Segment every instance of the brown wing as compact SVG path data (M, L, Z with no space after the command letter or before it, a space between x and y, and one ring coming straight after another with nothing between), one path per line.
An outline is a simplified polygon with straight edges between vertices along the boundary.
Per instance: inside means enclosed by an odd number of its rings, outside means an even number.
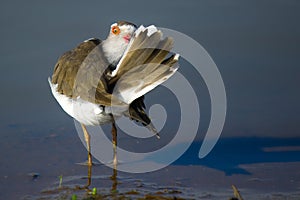
M52 78L52 83L58 85L57 90L58 92L67 96L71 98L75 98L79 97L87 101L107 106L111 105L111 94L107 92L107 86L106 82L103 77L105 70L109 65L105 57L101 47L101 41L98 39L92 39L84 42L80 44L72 50L65 53L61 56L56 64Z

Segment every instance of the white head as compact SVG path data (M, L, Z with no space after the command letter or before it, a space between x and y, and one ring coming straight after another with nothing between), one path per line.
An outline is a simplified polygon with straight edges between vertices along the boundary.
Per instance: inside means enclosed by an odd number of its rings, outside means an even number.
M124 21L120 21L111 25L110 32L106 40L103 41L103 49L105 54L107 58L110 63L115 64L119 61L127 47L129 43L129 42L133 36L137 26L129 22Z

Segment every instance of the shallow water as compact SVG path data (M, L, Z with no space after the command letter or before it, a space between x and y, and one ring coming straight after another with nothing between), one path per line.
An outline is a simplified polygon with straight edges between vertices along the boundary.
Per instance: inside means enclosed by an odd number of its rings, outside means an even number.
M249 139L250 144L258 141L254 152L251 147L243 144L247 139L235 138L220 140L214 151L205 160L199 160L196 156L192 157L195 153L193 149L199 149L199 143L194 143L188 151L178 160L170 166L159 171L142 174L134 174L118 172L116 182L111 178L114 170L101 164L93 166L92 173L92 184L89 189L96 187L99 193L108 199L113 195L120 198L124 196L134 198L150 196L177 197L192 199L227 199L233 196L231 185L236 185L245 199L282 199L277 196L299 199L300 178L299 167L299 152L265 152L263 147L270 147L271 143L275 147L284 143L276 139ZM21 197L27 199L58 199L64 197L71 198L75 193L79 198L88 196L85 190L77 190L75 186L83 186L87 180L87 167L77 164L86 160L86 150L77 136L74 128L58 127L41 135L39 131L29 131L26 126L6 128L10 131L3 135L4 140L0 142L1 149L12 149L6 152L1 151L1 167L2 176L0 181L1 187L0 199L15 199ZM62 174L62 188L59 187L59 178ZM296 140L287 140L285 144L293 144ZM127 142L120 138L119 143ZM113 187L116 192L111 192ZM19 136L21 140L16 140Z
M300 109L299 77L300 28L298 24L300 3L296 1L260 1L242 2L233 0L224 2L216 1L192 1L188 3L180 1L165 2L155 1L141 4L137 1L104 3L96 2L29 2L1 2L0 11L1 37L0 56L1 69L0 78L1 103L0 128L0 199L55 199L76 194L80 197L87 195L85 191L71 190L76 185L86 184L87 167L75 164L86 160L86 151L78 136L73 121L59 107L51 95L47 81L59 56L80 42L91 37L105 38L110 24L117 20L123 19L139 24L151 24L176 30L186 34L194 39L206 49L216 63L224 81L228 102L226 122L220 139L211 153L203 159L198 159L198 152L210 120L210 102L208 90L203 79L184 58L181 62L180 72L189 80L197 96L201 113L200 127L193 143L183 156L166 168L154 172L142 174L118 173L117 192L110 192L115 182L109 178L113 174L112 169L103 165L93 166L93 180L91 188L95 187L107 198L127 197L136 198L150 195L196 199L227 199L233 195L231 184L236 185L245 199L299 199L300 188L299 113ZM121 132L119 136L119 144L121 148L143 152L157 149L167 144L173 138L180 121L180 111L173 95L161 86L146 96L146 104L148 108L154 104L162 104L168 114L166 126L161 131L162 140L145 140L132 138ZM63 178L62 189L58 188L60 174ZM105 131L109 137L109 126L104 126ZM200 123L192 119L187 119L192 123Z

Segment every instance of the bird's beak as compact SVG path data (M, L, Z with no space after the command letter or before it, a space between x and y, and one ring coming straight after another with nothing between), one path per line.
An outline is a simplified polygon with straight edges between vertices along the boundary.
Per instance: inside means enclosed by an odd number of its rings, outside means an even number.
M123 37L123 39L124 39L126 43L130 43L129 42L132 36L129 34Z

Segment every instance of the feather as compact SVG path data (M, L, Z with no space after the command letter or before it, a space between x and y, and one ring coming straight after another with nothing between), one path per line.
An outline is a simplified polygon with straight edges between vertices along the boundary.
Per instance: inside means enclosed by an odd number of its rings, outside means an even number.
M165 81L175 73L178 67L177 63L179 55L172 54L169 58L165 59L170 52L173 46L173 39L169 37L162 39L162 33L153 26L145 28L141 27L137 30L134 38L130 43L125 53L118 64L115 70L111 73L113 76L109 81L109 85L113 85L114 90L113 95L125 103L130 104L136 99L142 96L157 86Z

